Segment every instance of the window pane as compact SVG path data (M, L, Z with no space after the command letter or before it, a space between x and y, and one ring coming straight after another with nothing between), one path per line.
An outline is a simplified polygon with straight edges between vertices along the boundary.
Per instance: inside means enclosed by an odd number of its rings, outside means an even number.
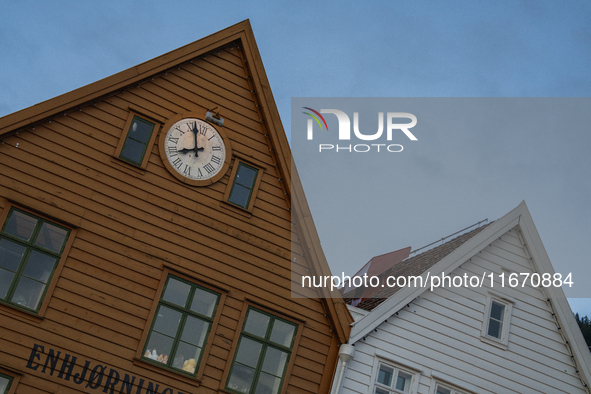
M201 351L201 348L184 342L180 342L176 352L177 356L175 356L175 361L172 366L183 370L191 374L195 372L197 364L198 363Z
M233 390L238 391L242 393L250 393L250 387L252 383L255 371L255 369L240 364L234 363L232 371L227 387Z
M0 394L4 394L7 393L9 386L10 388L11 379L9 379L3 376L0 376Z
M378 387L376 387L375 394L390 394L389 392Z
M277 377L264 373L260 373L256 389L254 394L278 394L281 384L281 379Z
M38 282L23 276L19 281L15 292L10 301L17 304L31 309L36 310L40 300L43 292L45 288L45 284Z
M276 349L272 347L267 347L265 358L263 363L262 370L263 371L276 376L282 376L288 358L288 354L286 352Z
M170 277L166 286L166 289L162 299L185 308L187 300L191 287L189 284L182 282L174 278Z
M244 208L246 208L249 200L250 190L241 185L235 184L228 199L228 201Z
M411 375L403 372L399 372L398 375L395 388L405 393L408 393L410 388L410 384L412 377Z
M24 246L18 244L7 239L0 239L0 267L4 268L11 271L16 272L23 255L26 249Z
M32 217L21 212L13 209L10 218L4 231L9 234L13 235L26 241L30 240L31 236L36 225L38 221L36 218Z
M378 376L378 382L387 386L391 386L392 381L393 369L383 365L381 365L380 368Z
M265 338L270 319L270 317L266 315L251 309L248 313L248 317L244 329L244 331L260 337Z
M49 223L45 222L42 226L40 231L37 237L35 244L43 247L58 253L61 251L68 232L64 229L58 227Z
M152 331L146 350L144 354L144 357L160 362L165 363L167 362L172 349L174 338L169 337L155 331Z
M295 326L286 322L276 319L274 322L270 340L283 346L290 347L291 345L295 330Z
M131 162L138 164L140 164L143 158L143 156L145 145L134 140L128 138L125 143L125 145L120 156L122 158L126 159Z
M235 182L240 185L244 186L249 189L251 189L253 185L256 175L258 171L245 165L241 163L237 172Z
M437 389L436 394L451 394L451 390L447 389L443 387L438 386Z
M244 364L254 368L257 366L262 347L262 344L245 337L242 337L240 342L235 361L238 363Z
M202 347L205 341L208 331L210 324L200 319L188 315L181 337L181 341L183 341L197 346Z
M56 258L43 253L38 252L33 250L29 256L26 265L23 275L25 276L46 284L57 262Z
M7 271L3 269L0 269L0 299L5 299L11 283L14 277L14 273Z
M186 358L183 349L177 349L176 355L172 364L172 367L185 370L190 373L189 369L192 367L192 362L190 361L190 357L191 358L189 353L187 353ZM196 362L195 360L195 364L196 366Z
M212 317L219 298L219 296L217 295L199 288L196 289L191 306L191 310L200 314L210 317Z
M132 138L136 140L145 144L149 141L154 124L150 123L139 118L134 116L134 118L128 134L128 138Z
M491 318L489 320L488 335L497 338L501 338L501 323Z
M505 308L506 307L502 304L492 301L491 308L491 317L497 320L502 322L503 320L503 316Z
M165 306L160 306L154 326L153 330L159 332L163 334L171 337L175 337L177 332L180 321L182 314L177 311Z

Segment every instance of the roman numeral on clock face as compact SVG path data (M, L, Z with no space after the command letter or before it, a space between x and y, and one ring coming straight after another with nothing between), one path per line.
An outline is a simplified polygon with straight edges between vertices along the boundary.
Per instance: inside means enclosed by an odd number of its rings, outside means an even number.
M191 167L190 167L187 165L185 165L184 171L184 175L189 176L190 176L191 171Z
M179 138L175 138L171 136L170 136L168 140L174 144L176 144L174 145L178 144Z
M219 165L221 162L221 158L216 156L212 156L211 161L212 162Z
M180 168L182 164L182 162L180 158L176 158L173 162L172 164L176 167L180 169Z
M207 132L207 126L203 124L200 124L199 127L200 130L199 131L200 134L205 136Z
M210 164L212 163L207 163L203 168L209 173L213 172L216 169Z

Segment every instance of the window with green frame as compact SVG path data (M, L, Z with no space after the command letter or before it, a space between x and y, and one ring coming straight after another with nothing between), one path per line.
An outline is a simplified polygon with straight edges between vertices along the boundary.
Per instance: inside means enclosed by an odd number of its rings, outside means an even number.
M197 374L205 345L214 319L220 298L220 294L175 276L169 275L162 293L143 352L142 359L160 366L193 376Z
M42 303L48 286L57 267L71 230L15 208L11 208L9 213L0 233L0 300L11 305L30 311L37 312Z
M258 169L243 163L239 161L238 166L231 190L227 201L242 208L246 209L248 208L258 173Z
M11 386L13 378L11 376L5 375L0 373L0 394L7 394Z
M136 165L141 166L149 144L155 125L155 124L139 117L140 116L134 115L127 133L126 138L120 153L119 158Z
M280 392L290 358L297 330L296 324L251 307L249 307L236 350L226 385L227 390L236 393L276 394Z

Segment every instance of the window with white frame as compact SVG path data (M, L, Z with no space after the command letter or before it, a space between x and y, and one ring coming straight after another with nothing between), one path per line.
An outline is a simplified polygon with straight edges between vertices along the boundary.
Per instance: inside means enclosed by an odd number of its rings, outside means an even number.
M375 394L407 393L410 393L413 376L413 374L407 371L403 370L391 365L380 362L379 369L375 385Z
M435 394L465 394L462 392L458 391L455 389L451 387L444 386L440 384L437 384Z
M498 339L502 339L503 330L503 326L505 311L505 304L499 302L493 299L490 306L490 310L488 323L487 334L489 337L493 337Z
M511 301L503 298L491 295L488 298L485 315L485 319L482 330L482 337L487 340L505 345L507 345L508 341L511 314L513 305Z

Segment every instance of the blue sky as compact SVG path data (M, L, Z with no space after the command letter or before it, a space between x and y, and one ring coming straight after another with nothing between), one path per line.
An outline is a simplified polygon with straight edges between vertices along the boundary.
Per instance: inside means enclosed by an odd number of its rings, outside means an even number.
M248 18L251 22L285 129L290 134L291 97L589 97L591 92L591 3L587 1L558 2L541 0L480 2L468 1L367 1L334 1L312 2L259 1L249 3L237 1L200 2L195 1L24 1L3 3L0 23L0 116L22 109L146 61ZM526 200L553 264L560 266L562 260L590 261L583 249L591 235L589 174L591 163L581 153L585 146L591 146L588 130L578 130L574 135L558 129L555 135L546 135L530 149L527 143L520 145L523 149L505 150L501 143L496 161L513 160L519 155L519 164L544 161L543 152L554 172L523 165L519 175L526 181L519 186L516 179L500 186L472 212L463 216L456 212L463 203L450 191L437 198L420 200L425 212L441 212L438 226L426 228L417 221L400 223L388 243L378 244L358 240L352 265L362 266L373 256L411 245L419 247L487 217L494 219L514 208L522 199ZM331 198L331 190L305 190L332 270L339 271L338 244L327 237L334 232L333 219L321 203ZM591 316L591 303L579 300L574 309ZM487 144L490 139L476 135L473 144ZM576 160L572 160L571 149L576 149Z

